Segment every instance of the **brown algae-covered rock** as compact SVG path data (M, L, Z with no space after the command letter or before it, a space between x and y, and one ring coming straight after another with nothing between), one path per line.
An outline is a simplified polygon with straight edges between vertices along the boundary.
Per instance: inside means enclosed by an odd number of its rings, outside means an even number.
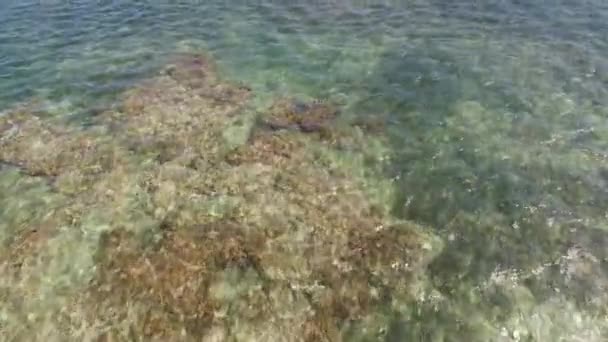
M87 131L56 127L32 116L19 114L19 119L1 121L0 160L19 166L26 173L53 177L57 189L71 197L60 207L66 214L49 223L82 231L87 238L87 253L94 255L94 271L83 290L69 292L71 309L81 314L52 323L75 336L113 340L145 339L166 340L213 340L340 341L353 334L374 339L389 326L390 314L418 296L424 269L439 247L434 238L412 223L397 221L376 210L357 180L349 178L347 170L328 169L317 149L333 147L307 133L328 130L338 110L320 102L304 103L279 100L260 117L264 125L255 127L244 146L227 147L221 135L247 105L249 89L222 81L208 56L187 55L178 58L160 74L125 95L122 108L100 115L99 124L110 129ZM13 241L35 241L30 228ZM70 182L74 174L86 174L87 182ZM10 287L0 301L12 299Z
M313 132L319 132L328 129L338 114L337 108L328 103L320 101L305 102L291 99L281 99L274 103L261 118L261 124L273 130L279 130L288 129L297 130L308 133Z
M244 163L250 163L257 162L267 164L279 163L282 160L299 158L298 152L305 148L305 143L302 136L288 131L272 133L263 131L254 131L246 145L237 148L226 155L226 161L231 164L236 165Z
M193 88L203 87L206 83L215 82L217 78L217 69L215 63L210 57L203 54L188 53L184 53L177 56L164 68L163 72L180 83L187 85Z
M255 250L263 240L252 236L243 236L244 230L236 228L234 222L219 223L196 230L166 231L162 240L155 246L143 247L127 233L118 231L109 233L103 238L98 261L99 274L89 293L91 304L101 303L102 305L120 307L124 302L145 307L156 317L152 320L144 315L137 317L130 323L139 336L147 338L167 338L181 336L184 328L188 337L204 336L207 329L211 324L219 306L210 293L209 289L221 270L228 267L239 269L256 268ZM106 313L98 308L92 308L93 312Z
M145 82L139 87L127 92L123 101L122 110L108 112L99 119L102 123L111 125L114 131L123 136L128 147L138 153L149 153L156 154L161 162L169 161L185 153L192 152L199 155L212 155L208 148L217 149L222 142L221 133L230 123L228 119L243 109L250 97L250 89L223 81L215 74L215 69L209 66L206 57L192 56L182 57L159 76ZM191 88L191 83L195 78L197 82L196 90Z
M20 168L27 174L53 177L73 171L83 175L92 175L108 171L113 165L121 163L125 157L126 151L112 141L111 137L101 135L94 133L49 123L31 114L18 113L17 119L10 113L0 119L0 125L3 129L0 133L0 161Z

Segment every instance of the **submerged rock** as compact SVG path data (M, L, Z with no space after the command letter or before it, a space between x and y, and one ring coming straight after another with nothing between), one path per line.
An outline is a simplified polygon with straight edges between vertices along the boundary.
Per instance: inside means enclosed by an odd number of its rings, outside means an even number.
M375 339L387 329L392 315L416 298L424 283L424 269L440 248L436 240L414 223L398 221L375 208L359 182L318 152L333 147L307 133L328 130L338 111L327 104L277 101L261 119L267 129L254 128L246 144L234 148L222 139L223 133L246 108L249 89L223 82L208 59L195 55L180 58L161 74L126 94L121 110L101 114L98 124L102 129L83 131L52 126L41 120L21 114L17 123L1 122L0 161L17 164L27 173L57 178L55 189L70 196L60 209L71 214L59 217L55 225L82 232L86 240L86 252L96 266L86 271L90 281L61 292L76 316L59 314L65 303L42 308L58 338L62 338L60 331L69 331L71 336L117 340L138 339L191 340L339 341L351 336ZM10 300L17 294L8 287L0 301ZM70 181L76 173L86 176L86 182ZM18 244L9 244L9 250L36 259L19 251ZM29 240L27 233L13 241Z
M294 158L298 158L297 152L303 148L305 143L300 136L291 132L284 132L270 133L261 131L259 132L254 132L249 139L248 144L239 147L229 152L225 157L227 162L234 165L257 162L265 164L277 164L284 160L288 160Z
M318 101L314 101L309 103L290 99L283 99L274 103L261 118L261 125L272 130L298 130L306 133L317 132L321 132L328 129L338 114L338 109L329 104Z
M176 57L169 65L164 68L163 72L181 84L185 84L193 88L203 87L206 83L215 81L217 77L216 67L214 62L209 57L202 54L194 54L182 54Z
M0 118L0 161L7 164L17 166L26 174L36 176L57 177L69 173L76 173L83 177L89 177L110 170L114 164L120 164L126 157L126 151L112 141L111 137L55 124L51 124L35 116L22 113L10 113Z
M157 77L144 82L139 87L127 92L123 98L122 111L110 111L101 116L100 123L111 126L113 132L125 141L125 145L130 149L141 154L153 154L162 162L169 161L188 152L208 156L215 154L208 149L219 149L222 142L221 132L231 123L230 119L245 107L251 95L250 88L229 83L219 78L207 57L196 55L178 57L176 63L170 65L164 73ZM192 89L190 83L197 79L196 89Z

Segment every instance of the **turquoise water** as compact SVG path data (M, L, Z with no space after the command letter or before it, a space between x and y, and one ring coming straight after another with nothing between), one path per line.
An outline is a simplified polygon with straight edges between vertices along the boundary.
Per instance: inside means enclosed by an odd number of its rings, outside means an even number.
M427 269L436 292L411 309L412 317L394 322L388 340L476 340L585 341L608 339L607 306L608 296L608 4L601 1L411 1L322 1L282 3L278 1L3 1L0 5L0 111L22 101L39 100L50 113L83 122L115 104L118 95L155 71L177 52L203 50L212 54L227 77L244 82L264 96L293 95L328 99L342 104L345 118L375 121L389 142L391 157L383 176L392 180L398 194L391 205L393 215L425 225L444 240L445 248Z

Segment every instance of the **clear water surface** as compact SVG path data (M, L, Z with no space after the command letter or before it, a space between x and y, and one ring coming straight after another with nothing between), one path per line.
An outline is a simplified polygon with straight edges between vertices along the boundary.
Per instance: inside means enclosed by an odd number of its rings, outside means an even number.
M421 299L407 319L396 319L386 338L390 340L433 341L497 340L532 341L598 341L608 339L608 17L608 3L601 0L569 1L564 0L540 1L505 0L473 1L424 0L398 1L54 1L0 1L0 110L33 98L42 101L50 113L84 121L115 102L117 95L156 70L178 51L203 50L212 53L227 76L248 83L256 93L305 95L342 102L346 115L380 118L393 155L384 176L393 179L398 196L390 205L394 215L423 224L444 240L446 246L427 271L441 301L434 304L432 298ZM0 217L10 214L0 208Z

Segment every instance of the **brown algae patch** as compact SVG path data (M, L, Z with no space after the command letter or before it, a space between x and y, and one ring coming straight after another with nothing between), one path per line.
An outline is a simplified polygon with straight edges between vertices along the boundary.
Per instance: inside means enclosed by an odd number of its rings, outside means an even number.
M338 109L332 105L321 101L305 102L292 99L282 99L275 102L266 112L261 118L261 123L271 129L276 130L288 129L297 130L304 132L321 132L329 129L329 126L338 114Z
M74 269L80 276L72 282L64 279L61 286L43 285L31 287L23 305L11 307L0 319L0 330L14 329L14 339L189 340L339 341L346 339L379 339L387 330L392 316L401 311L425 289L424 270L440 247L436 239L413 223L394 220L372 202L359 177L349 177L349 170L330 156L337 155L336 144L315 133L329 132L348 145L348 129L335 134L336 107L320 102L303 103L281 98L262 113L245 143L235 148L224 139L224 134L248 109L251 92L247 87L222 81L208 56L191 54L179 56L158 75L125 94L120 108L98 116L98 126L83 131L47 122L27 113L7 114L1 121L0 161L14 165L26 174L47 177L50 192L63 195L54 219L40 221L56 233L52 239L35 233L36 222L22 223L30 228L15 231L2 262L4 274L9 263L22 258L45 264L28 246L48 240L43 259L56 265L55 273L47 273L49 283L61 274L58 263L67 258L80 258L85 263ZM10 285L20 283L24 289L40 267L32 267L6 281L0 301L9 303L22 294ZM20 325L19 317L44 317L45 332L29 332ZM36 310L36 293L44 291L60 299ZM79 245L52 262L61 239Z
M114 163L121 164L122 153L116 145L111 143L111 138L49 123L35 116L24 119L22 113L9 114L0 117L0 127L2 136L0 140L0 158L3 162L19 167L28 175L53 177L72 172L77 172L84 176L100 173L112 168Z
M247 103L251 92L247 87L228 83L220 80L211 62L205 57L193 55L181 56L161 72L159 76L145 82L139 87L127 92L124 97L121 111L109 112L102 115L100 122L109 124L124 136L127 146L139 153L154 153L160 162L171 160L190 151L201 158L214 156L222 141L221 133L231 121L229 119L242 110Z

